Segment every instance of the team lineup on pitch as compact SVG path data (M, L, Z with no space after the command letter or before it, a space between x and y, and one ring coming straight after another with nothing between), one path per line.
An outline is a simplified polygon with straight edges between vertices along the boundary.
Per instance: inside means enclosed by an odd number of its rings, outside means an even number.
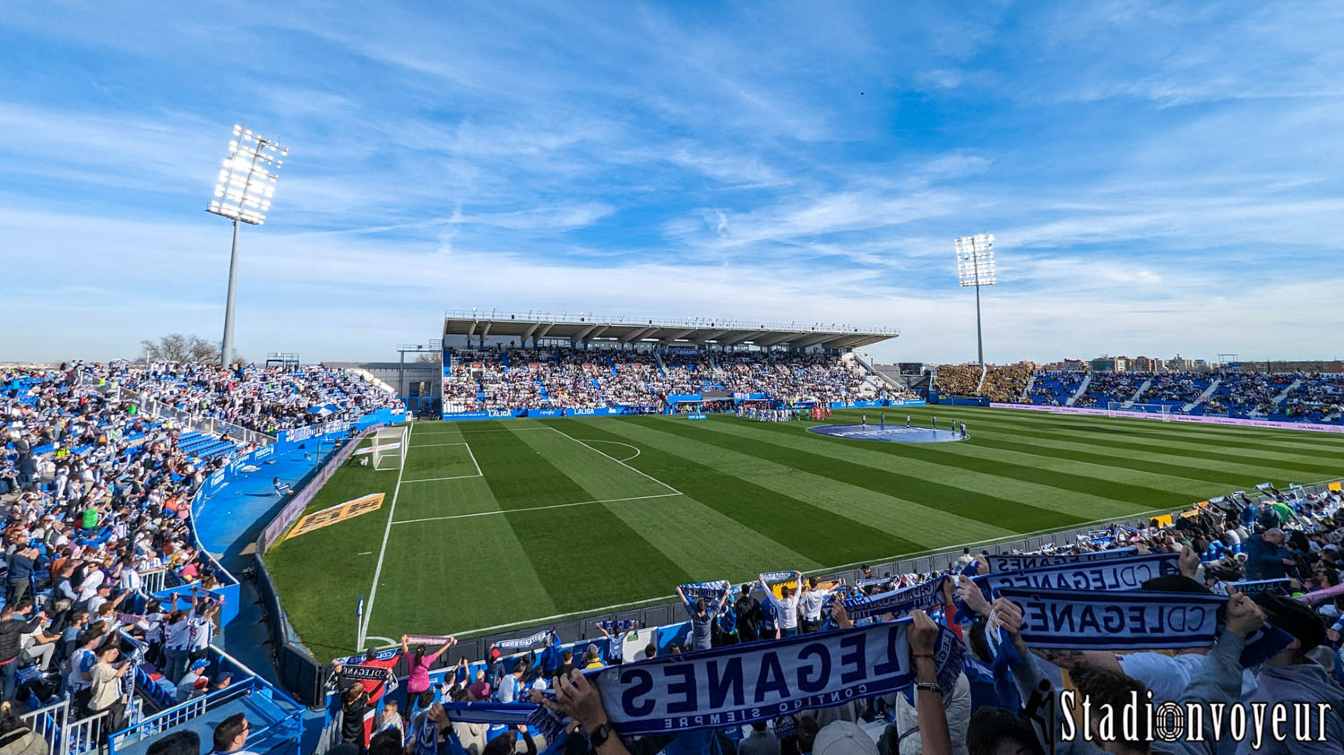
M1262 482L1308 482L1334 476L1344 456L1344 441L1320 434L1068 417L995 409L933 407L888 414L892 424L967 423L968 440L927 445L864 441L807 432L814 422L760 423L724 416L693 423L677 417L582 418L415 424L408 433L405 460L393 470L348 464L329 481L309 507L310 512L378 491L389 501L380 510L288 541L266 557L295 629L318 656L337 654L361 636L373 646L406 632L477 632L505 630L667 598L667 585L708 578L746 579L763 570L785 568L814 571L1172 508ZM832 424L856 424L862 412L836 412ZM365 598L364 626L357 626L354 607Z

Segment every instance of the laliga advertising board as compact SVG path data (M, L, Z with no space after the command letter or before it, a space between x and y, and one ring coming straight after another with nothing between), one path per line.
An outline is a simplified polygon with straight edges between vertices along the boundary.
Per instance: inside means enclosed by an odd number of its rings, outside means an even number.
M863 697L897 691L915 684L906 635L911 620L906 619L823 634L730 646L702 652L603 669L588 677L598 685L612 727L623 734L645 734L739 724L775 717L808 708L833 706ZM940 629L935 651L939 683L949 695L962 666L961 645L947 629Z

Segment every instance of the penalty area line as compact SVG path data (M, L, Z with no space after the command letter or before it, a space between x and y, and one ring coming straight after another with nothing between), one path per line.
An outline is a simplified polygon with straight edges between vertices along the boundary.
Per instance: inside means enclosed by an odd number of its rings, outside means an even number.
M468 513L469 514L450 515L403 520L392 522L396 525L436 521L440 521L500 515L519 512L529 512L598 504L635 501L664 498L682 496L681 492L619 498L602 499L524 508Z

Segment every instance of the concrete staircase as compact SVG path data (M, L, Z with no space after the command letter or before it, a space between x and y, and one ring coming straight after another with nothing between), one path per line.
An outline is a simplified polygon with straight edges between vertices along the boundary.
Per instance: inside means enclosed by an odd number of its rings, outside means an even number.
M1088 372L1076 391L1070 397L1066 402L1066 406L1074 406L1077 400L1081 398L1086 392L1092 379L1092 373Z
M1130 398L1122 404L1122 408L1126 409L1130 408L1139 401L1144 392L1150 388L1152 383L1152 378L1150 377L1144 381Z
M1299 387L1302 383L1302 379L1296 379L1281 392L1272 399L1272 408L1271 413L1278 408L1281 403L1286 399L1290 392Z
M1221 379L1215 378L1207 388L1192 402L1185 404L1181 410L1184 413L1188 413L1206 401L1214 394L1221 384Z
M1020 398L1023 403L1028 403L1030 400L1031 393L1037 378L1037 373L1033 372Z

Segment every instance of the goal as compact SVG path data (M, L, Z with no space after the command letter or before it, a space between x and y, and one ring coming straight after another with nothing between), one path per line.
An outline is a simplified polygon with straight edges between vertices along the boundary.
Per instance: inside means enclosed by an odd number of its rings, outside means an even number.
M1172 406L1167 404L1143 403L1134 403L1115 401L1108 401L1107 406L1107 413L1109 417L1121 417L1139 415L1143 415L1163 421L1171 421L1172 411Z
M372 438L371 452L375 471L393 471L400 468L406 452L406 440L407 430L406 426L397 426L378 428Z

